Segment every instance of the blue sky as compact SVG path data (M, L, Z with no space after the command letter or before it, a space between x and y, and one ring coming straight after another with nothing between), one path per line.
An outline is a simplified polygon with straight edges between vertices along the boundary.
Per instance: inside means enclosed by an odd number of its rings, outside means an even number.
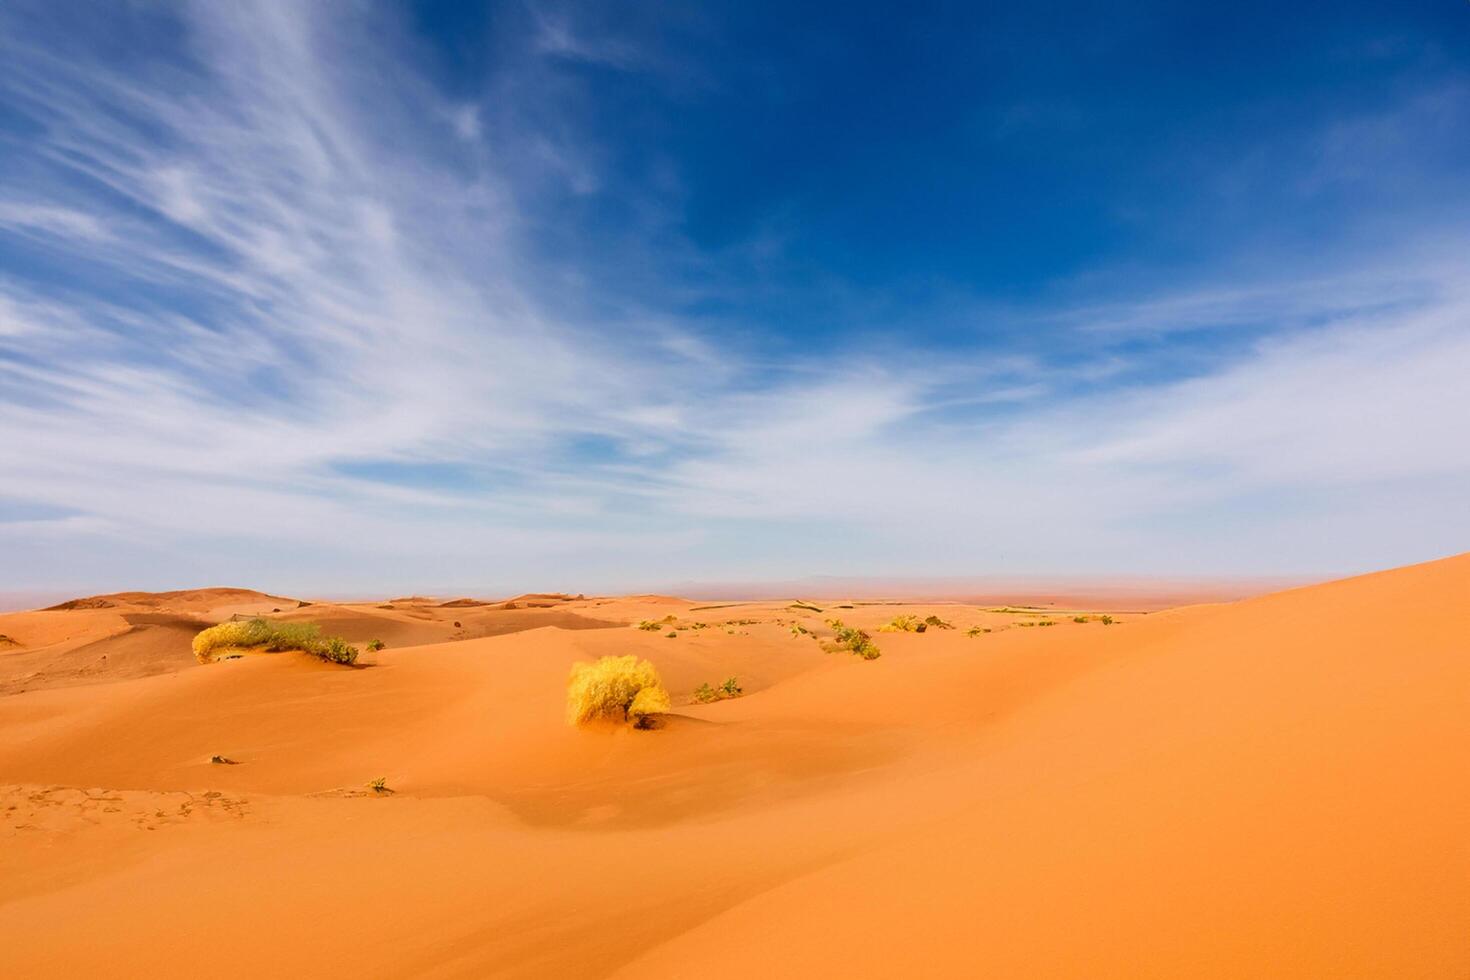
M1322 574L1389 566L1470 548L1470 9L1463 4L706 4L22 3L0 9L0 542L0 590L67 591L228 583L295 591L633 589L685 582L1045 574Z

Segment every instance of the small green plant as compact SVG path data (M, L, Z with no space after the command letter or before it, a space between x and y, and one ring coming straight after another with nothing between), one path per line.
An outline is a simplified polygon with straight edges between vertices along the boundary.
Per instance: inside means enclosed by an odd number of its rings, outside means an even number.
M878 647L872 641L871 637L863 630L847 626L839 620L828 620L828 625L832 627L835 633L833 643L823 645L828 652L844 650L866 660L877 659L881 654Z
M694 700L698 703L709 703L715 701L739 697L743 693L743 689L739 684L736 677L730 676L718 687L712 687L707 683L702 683L694 692Z
M1111 625L1114 623L1114 619L1109 615L1103 615L1099 618L1103 625Z
M954 629L952 624L941 619L936 615L930 615L924 619L924 625L931 627L942 629Z
M1050 620L1041 620L1039 621L1018 622L1014 625L1021 627L1047 627L1055 625L1055 622Z
M677 638L678 635L676 631L670 631L665 634L665 638Z
M991 632L991 629L987 627L982 627L977 625L972 627L966 631L966 635L970 637L977 637L983 634Z
M621 657L605 656L594 662L578 662L573 665L569 676L567 698L568 722L574 725L581 725L598 719L625 720L640 728L647 727L650 715L668 711L671 703L669 696L652 664L633 655Z
M359 652L340 637L322 637L316 624L286 623L255 618L249 620L225 622L206 629L195 636L192 645L196 658L202 665L218 659L220 655L233 656L243 649L271 652L299 650L330 662L353 665Z
M799 623L796 623L791 626L790 631L793 636L799 636L808 634L810 632L806 627Z
M1083 624L1089 622L1089 617L1083 615L1073 616L1072 620L1074 623Z
M385 648L386 644L380 639L375 638L366 644L366 650L374 652L379 651Z
M391 792L386 785L386 777L379 777L372 780L366 784L367 788L377 794L382 794Z
M661 630L664 626L660 622L645 620L637 624L636 628L640 630L653 632Z

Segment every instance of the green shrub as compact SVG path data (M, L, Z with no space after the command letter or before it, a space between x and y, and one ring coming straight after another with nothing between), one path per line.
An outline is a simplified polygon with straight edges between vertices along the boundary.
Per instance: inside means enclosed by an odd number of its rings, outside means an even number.
M375 638L366 644L366 649L375 652L385 648L385 643L379 639Z
M315 647L306 651L328 661L350 665L356 662L358 655L357 649L348 644L341 637L330 637L324 639Z
M1114 621L1113 617L1109 615L1104 615L1100 617L1100 621L1105 625L1112 625Z
M953 629L953 624L939 618L937 615L930 615L924 619L924 625L931 627L942 629Z
M827 622L833 628L835 635L832 644L823 647L830 652L844 650L867 660L877 659L881 654L877 646L872 641L868 633L854 627L848 627L839 620L834 619Z
M966 631L966 635L970 637L977 637L985 633L991 632L991 629L987 627L975 626Z
M261 618L248 620L227 622L202 630L192 641L193 652L200 663L210 663L217 658L216 651L256 650L266 652L299 650L331 662L354 664L359 652L339 637L322 637L316 624L275 622Z
M743 693L743 688L739 685L736 677L730 676L717 688L712 687L707 683L702 683L694 692L694 698L697 703L705 703L738 697Z
M380 794L391 792L386 785L386 777L379 777L366 784L367 788L375 793Z

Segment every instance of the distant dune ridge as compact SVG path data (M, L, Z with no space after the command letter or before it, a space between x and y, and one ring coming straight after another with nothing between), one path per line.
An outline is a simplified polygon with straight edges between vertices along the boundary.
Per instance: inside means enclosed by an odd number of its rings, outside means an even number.
M310 603L243 590L121 593L0 617L0 799L0 963L11 976L871 977L1463 977L1470 974L1470 627L1470 554L1248 599L1142 615L1107 609L848 600L717 601L534 594L478 605L407 596L384 603ZM674 704L654 731L566 724L570 664L633 655L654 665ZM254 615L313 623L352 642L385 641L352 668L285 653L198 665L188 650L192 634L214 622ZM874 633L883 657L869 661L822 649L829 618ZM938 615L955 628L877 633L897 615ZM729 679L738 696L696 704L694 690Z

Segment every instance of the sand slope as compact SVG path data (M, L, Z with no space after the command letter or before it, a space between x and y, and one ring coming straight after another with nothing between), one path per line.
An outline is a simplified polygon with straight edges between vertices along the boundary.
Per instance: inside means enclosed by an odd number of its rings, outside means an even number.
M827 654L789 627L834 616L871 628L906 607L861 604L814 613L782 603L691 604L662 597L537 599L539 607L442 606L420 599L282 612L383 631L398 623L415 645L393 645L346 670L287 654L0 696L0 962L8 975L570 976L1459 977L1469 974L1470 874L1470 555L1227 605L1181 609L1123 621L1022 628L1040 615L929 605L958 629L878 636L881 660ZM571 660L631 651L654 660L675 696L675 713L660 731L570 730L562 720L562 692ZM688 703L694 685L738 674L747 695L708 706ZM626 625L674 615L675 638ZM376 797L362 785L381 775L397 792Z

